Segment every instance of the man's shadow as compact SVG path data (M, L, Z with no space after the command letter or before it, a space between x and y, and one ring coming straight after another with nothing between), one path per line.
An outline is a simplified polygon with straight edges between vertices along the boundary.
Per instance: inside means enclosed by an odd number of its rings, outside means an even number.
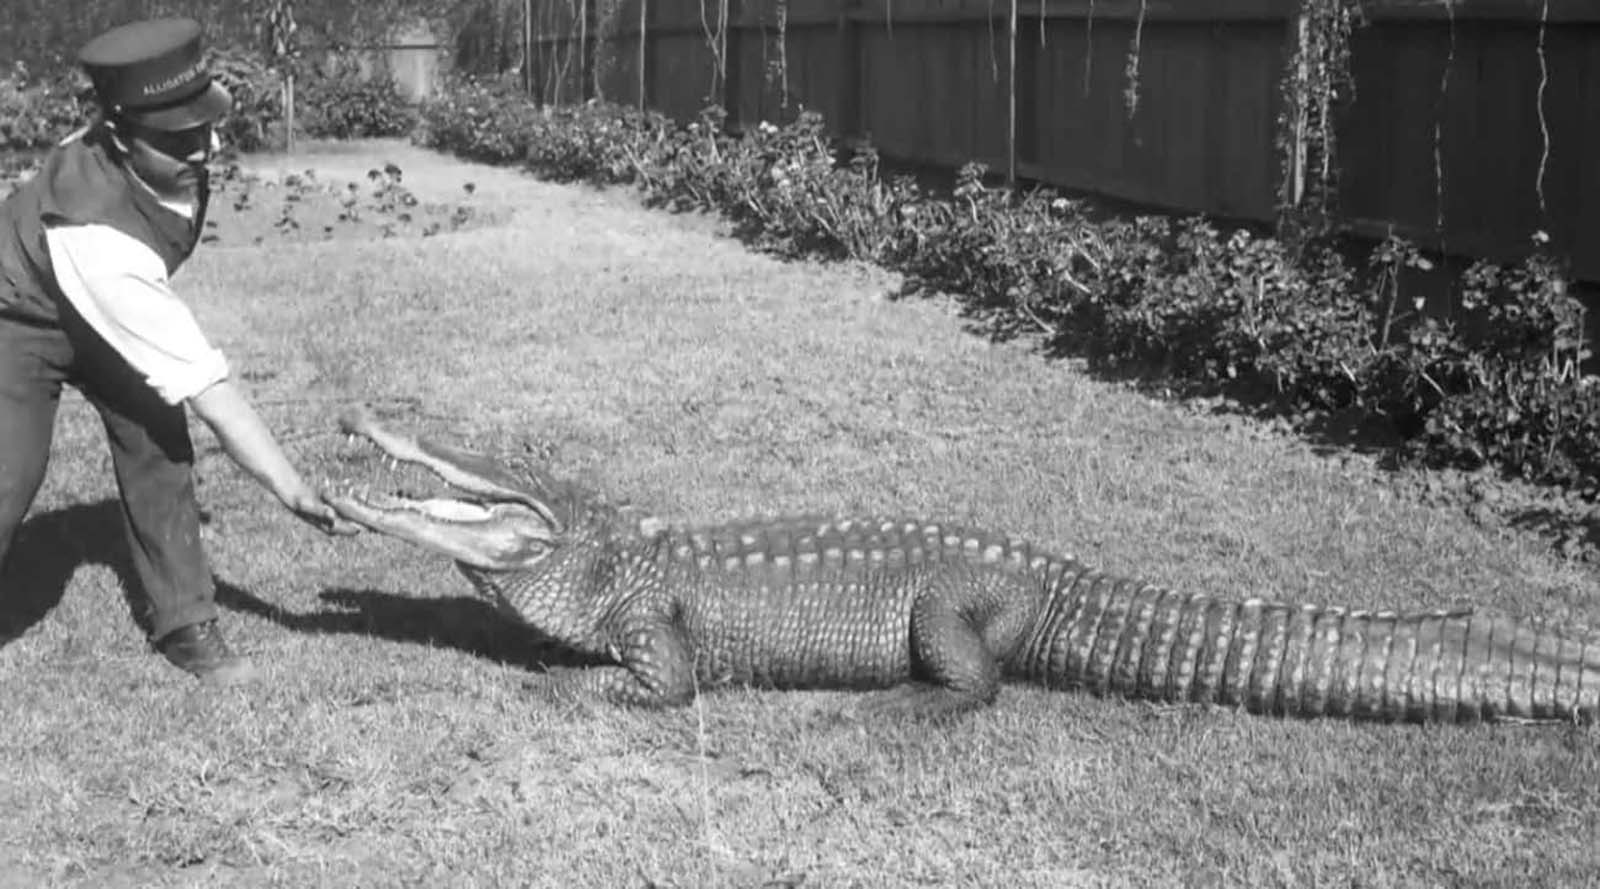
M222 608L258 616L292 631L326 635L349 634L369 636L405 643L452 648L495 662L536 670L551 666L582 666L596 661L568 651L537 632L506 617L477 597L423 598L376 590L328 589L317 595L326 608L299 613L262 599L234 584L216 577L216 601ZM108 566L118 577L136 624L148 631L140 585L133 571L119 501L108 499L41 513L26 520L19 529L0 580L0 648L24 634L60 603L75 572L84 565Z
M79 566L107 565L117 575L135 620L141 629L148 630L148 621L138 605L137 585L128 552L120 503L114 499L40 513L26 520L16 531L5 566L0 566L0 646L6 645L28 631L61 602L67 586Z

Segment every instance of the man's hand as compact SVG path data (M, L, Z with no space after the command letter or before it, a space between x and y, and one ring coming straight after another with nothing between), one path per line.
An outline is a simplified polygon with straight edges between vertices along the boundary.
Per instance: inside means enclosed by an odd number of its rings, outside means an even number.
M304 481L285 455L274 437L236 387L227 379L210 387L190 400L195 411L214 431L230 457L301 519L327 534L346 535L358 533L362 528L339 517L322 497Z
M347 536L359 533L363 530L360 526L339 517L323 497L302 483L279 497L284 504L302 520L328 535Z

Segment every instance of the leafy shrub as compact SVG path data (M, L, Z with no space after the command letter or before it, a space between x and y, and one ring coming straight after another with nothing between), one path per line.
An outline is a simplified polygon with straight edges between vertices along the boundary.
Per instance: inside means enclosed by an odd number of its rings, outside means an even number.
M1355 402L1369 355L1370 315L1361 298L1350 290L1351 273L1334 251L1314 245L1297 255L1275 239L1258 237L1243 229L1224 234L1210 221L1194 218L1171 221L1144 217L1129 225L1112 223L1120 247L1107 258L1109 269L1094 301L1101 308L1094 353L1102 361L1156 364L1167 374L1208 386L1253 382L1268 385L1296 408L1337 409Z
M915 191L907 182L884 182L878 178L876 154L869 150L853 153L845 164L839 164L819 114L805 112L792 125L781 128L765 123L737 137L727 134L721 109L709 109L695 122L675 132L657 132L643 161L636 163L643 189L651 202L681 209L719 210L729 216L758 248L785 255L883 260L892 248L893 220L900 209L915 199Z
M417 116L414 108L400 93L392 78L380 70L368 77L354 60L338 57L323 69L309 69L301 81L296 103L303 114L300 124L306 134L313 137L341 139L402 136L409 134L415 125Z
M1430 463L1475 468L1494 464L1508 473L1531 481L1583 488L1593 495L1595 480L1600 477L1600 388L1587 381L1575 385L1515 372L1477 390L1445 399L1427 419L1425 432L1409 446Z
M896 250L889 262L910 276L910 290L937 289L962 294L970 312L984 320L993 336L1010 337L1028 330L1042 330L1061 343L1075 340L1100 317L1092 300L1115 252L1114 232L1090 222L1082 205L1044 189L1020 195L984 183L986 168L980 164L966 164L958 173L951 201L923 195L902 203L896 224Z
M1581 371L1591 354L1584 338L1585 308L1567 289L1564 271L1550 257L1537 253L1516 266L1502 267L1482 261L1474 264L1462 275L1461 302L1464 310L1481 317L1482 342L1457 346L1455 386L1441 397L1435 410L1427 415L1424 432L1412 447L1435 462L1474 467L1490 464L1531 480L1569 485L1593 485L1600 473L1600 388Z
M583 105L548 108L536 122L537 135L530 140L524 154L524 165L537 174L556 181L584 181L596 184L620 184L636 181L642 168L654 163L653 149L659 147L661 137L671 129L671 121L658 113L639 111L630 107L591 102Z
M93 92L77 69L65 69L51 77L36 76L18 63L0 79L0 151L31 151L47 148L89 121L93 107ZM281 129L282 113L277 77L251 53L237 50L213 50L208 57L216 78L232 92L235 102L232 112L219 129L225 145L241 151L257 150L267 144L271 131Z
M218 131L222 141L228 149L244 152L257 151L282 143L285 122L280 76L265 64L257 53L235 48L222 48L209 51L209 63L215 78L230 91L234 100L232 111L220 124Z
M514 84L507 81L490 81L456 77L448 80L438 95L422 104L413 138L418 144L451 152L470 159L499 164L518 164L524 161L543 124L543 113L523 96Z
M0 152L28 152L43 149L55 144L87 120L86 107L80 104L80 80L76 74L69 71L54 77L37 77L19 62L0 77Z
M1384 415L1412 439L1407 453L1436 464L1491 465L1536 481L1591 485L1600 467L1600 391L1580 372L1587 358L1581 305L1567 293L1562 270L1541 255L1510 268L1480 262L1461 277L1457 319L1430 314L1405 285L1408 274L1431 267L1414 246L1392 237L1371 250L1364 268L1350 265L1331 244L1290 245L1243 230L1225 231L1205 219L1093 219L1086 205L1045 190L1022 192L987 185L981 165L963 167L949 197L933 196L905 179L883 177L871 148L839 152L815 113L782 127L765 124L734 135L717 108L682 126L651 113L600 104L539 110L509 84L462 82L424 109L418 141L480 160L519 164L553 179L635 184L656 206L722 212L756 246L781 255L850 258L877 262L906 273L908 289L952 292L999 337L1042 331L1051 347L1086 351L1101 366L1139 365L1195 385L1270 391L1290 413L1354 408Z

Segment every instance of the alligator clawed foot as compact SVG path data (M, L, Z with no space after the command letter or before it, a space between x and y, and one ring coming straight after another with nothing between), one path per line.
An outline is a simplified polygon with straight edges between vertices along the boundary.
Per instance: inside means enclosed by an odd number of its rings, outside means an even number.
M521 688L525 698L546 708L570 711L587 710L592 702L589 696L584 694L577 681L578 674L570 668L550 667L543 674L529 677L522 681Z

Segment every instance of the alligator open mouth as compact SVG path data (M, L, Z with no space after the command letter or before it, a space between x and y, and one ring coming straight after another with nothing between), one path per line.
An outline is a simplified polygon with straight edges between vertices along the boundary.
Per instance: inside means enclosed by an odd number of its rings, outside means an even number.
M395 537L482 569L502 571L526 569L548 554L561 527L533 481L524 479L489 457L426 440L412 438L383 427L367 410L356 410L340 418L340 427L347 435L374 443L395 466L418 466L450 486L452 495L423 497L402 493L343 490L326 498L341 517L384 535Z

